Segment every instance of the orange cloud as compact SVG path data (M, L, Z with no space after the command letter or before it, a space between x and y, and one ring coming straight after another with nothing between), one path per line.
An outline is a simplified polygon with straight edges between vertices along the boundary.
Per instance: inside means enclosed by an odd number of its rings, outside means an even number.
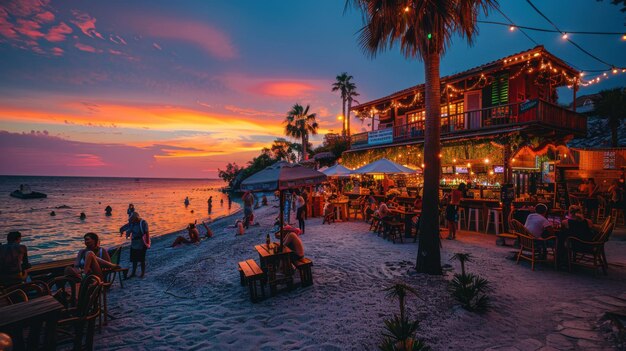
M276 82L267 82L259 84L256 86L252 87L251 92L259 94L287 98L300 98L307 95L312 92L318 89L313 85L305 83L290 81L284 81L282 82L278 81Z
M95 155L91 154L75 154L74 159L64 164L69 167L102 167L107 165L100 156Z

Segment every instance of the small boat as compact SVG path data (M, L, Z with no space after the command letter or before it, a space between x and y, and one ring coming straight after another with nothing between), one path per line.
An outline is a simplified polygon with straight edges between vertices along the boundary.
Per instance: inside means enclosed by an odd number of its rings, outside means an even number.
M18 190L16 190L12 192L11 191L10 196L17 198L24 199L30 199L45 198L48 196L47 195L43 193L37 192L24 193Z
M46 198L47 196L46 194L38 192L31 191L29 186L24 184L20 184L20 189L14 191L10 193L10 196L17 198L24 199L29 199Z

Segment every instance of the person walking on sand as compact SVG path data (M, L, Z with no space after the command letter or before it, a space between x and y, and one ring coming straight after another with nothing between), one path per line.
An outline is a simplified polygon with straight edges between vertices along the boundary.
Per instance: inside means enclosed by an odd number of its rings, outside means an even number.
M0 285L7 287L11 285L23 283L27 276L27 269L31 267L28 260L27 246L21 244L22 234L18 231L12 231L7 234L7 244L3 245L0 245Z
M131 237L130 260L132 263L132 271L130 277L134 277L136 273L137 265L139 262L141 265L141 272L140 277L143 277L145 273L145 257L147 249L149 249L151 245L148 223L140 217L139 212L133 212L128 224L126 224L120 228L120 236L126 231L126 238Z

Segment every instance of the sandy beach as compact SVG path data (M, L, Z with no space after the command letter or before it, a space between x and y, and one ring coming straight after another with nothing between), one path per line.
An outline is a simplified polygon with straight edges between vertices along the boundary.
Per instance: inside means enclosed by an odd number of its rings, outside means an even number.
M461 231L457 241L443 241L442 262L451 264L454 270L441 277L416 274L413 269L417 243L394 244L368 231L369 226L361 220L323 225L321 217L308 219L306 234L302 235L307 257L313 260L313 286L280 293L255 304L251 303L247 288L240 286L237 262L251 258L259 261L254 245L264 242L278 211L277 202L271 201L269 206L256 210L255 215L260 225L251 227L244 236L235 236L233 216L211 223L215 236L196 245L168 248L177 233L157 239L147 254L147 277L127 280L123 290L117 284L109 293L109 311L115 318L95 338L96 348L101 350L136 349L165 350L176 349L199 350L374 350L379 343L384 319L398 312L398 302L387 298L382 289L399 280L411 285L420 293L420 299L408 297L408 314L421 320L420 336L435 350L613 350L599 321L604 312L626 307L626 241L616 237L606 245L610 264L608 277L581 270L570 273L540 266L533 272L528 264L517 265L511 259L513 248L496 246L494 235ZM456 252L470 252L474 258L466 268L490 280L493 286L493 310L483 315L467 312L457 305L446 289L453 272L460 270L459 264L448 260ZM122 259L124 266L128 259L126 250Z

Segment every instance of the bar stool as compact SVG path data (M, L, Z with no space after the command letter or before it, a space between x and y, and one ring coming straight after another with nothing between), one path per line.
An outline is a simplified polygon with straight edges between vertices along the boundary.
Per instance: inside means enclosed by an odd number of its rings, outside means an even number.
M467 221L467 230L469 231L471 227L472 221L472 219L474 219L475 227L475 231L478 232L480 231L480 215L481 209L479 208L474 208L470 207L469 210Z
M622 209L614 208L612 209L611 210L611 217L614 218L615 223L616 225L620 224L620 218L621 220L621 225L625 225L626 223Z
M488 213L487 222L485 226L485 233L487 233L489 229L490 224L493 223L496 235L500 234L500 230L501 228L503 233L504 232L503 221L503 215L502 208L489 208Z
M464 207L459 206L457 207L458 211L458 217L457 230L461 230L462 226L461 224L464 220L465 222L467 227L467 220L466 216L465 209Z

